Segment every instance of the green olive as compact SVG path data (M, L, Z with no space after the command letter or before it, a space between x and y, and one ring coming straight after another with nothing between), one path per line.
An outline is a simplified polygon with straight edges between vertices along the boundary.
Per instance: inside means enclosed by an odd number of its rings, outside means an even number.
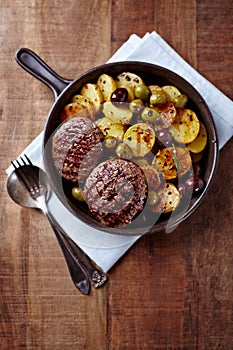
M82 189L80 187L76 186L72 188L72 194L73 198L81 202L82 201L84 201L84 197L82 191Z
M143 101L140 99L135 99L130 102L130 106L129 107L131 112L135 114L139 114L142 110L144 106Z
M174 103L176 108L183 109L188 100L187 96L183 94L181 94L174 99Z
M157 204L159 200L159 196L157 192L155 191L149 191L148 194L148 202L150 206L151 204L151 206L156 204L156 202Z
M152 94L150 97L150 104L154 105L158 104L162 104L166 102L167 98L166 94L162 91L157 91L157 92Z
M127 159L131 159L132 157L132 152L129 146L126 144L122 142L120 142L117 146L115 150L116 153L118 157L119 157Z
M135 87L135 92L134 90L135 96L139 99L140 99L144 101L148 101L151 94L151 92L149 88L145 85L140 84Z
M110 136L106 136L104 140L104 144L107 149L111 149L116 147L117 143L117 139L114 137Z
M142 112L141 116L144 121L149 121L153 122L157 120L160 116L160 114L158 110L158 109L155 108L145 107L143 111Z

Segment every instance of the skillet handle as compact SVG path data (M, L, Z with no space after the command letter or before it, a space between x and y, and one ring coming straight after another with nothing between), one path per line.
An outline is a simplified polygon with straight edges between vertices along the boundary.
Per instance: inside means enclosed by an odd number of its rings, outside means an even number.
M16 53L15 58L18 64L29 73L42 82L48 86L52 91L54 95L55 101L59 95L72 81L72 80L65 79L60 76L55 72L37 55L32 51L26 48L20 48Z

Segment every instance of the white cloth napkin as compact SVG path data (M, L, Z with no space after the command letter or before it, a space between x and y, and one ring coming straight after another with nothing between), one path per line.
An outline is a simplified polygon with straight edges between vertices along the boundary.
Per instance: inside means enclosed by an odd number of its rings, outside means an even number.
M194 86L199 91L206 101L213 115L216 124L219 140L220 150L233 135L233 102L202 76L176 53L156 32L147 33L142 39L133 33L128 39L112 57L108 62L112 62L129 60L138 61L143 61L156 64L167 68L182 76ZM67 210L60 202L54 193L52 194L48 204L50 212L67 233L86 253L93 260L106 272L112 267L133 244L138 240L140 236L123 236L105 233L92 228L83 223ZM42 159L42 143L43 131L21 154L27 154L33 163L43 168ZM13 170L11 165L7 170L8 175Z

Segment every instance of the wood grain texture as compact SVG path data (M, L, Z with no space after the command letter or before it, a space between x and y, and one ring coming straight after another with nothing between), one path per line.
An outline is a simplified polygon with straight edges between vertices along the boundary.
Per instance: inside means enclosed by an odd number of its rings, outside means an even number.
M77 1L35 0L0 0L0 71L1 83L0 106L0 141L1 149L0 192L1 224L0 239L0 350L62 350L74 349L83 350L143 350L182 350L229 350L233 348L233 278L232 274L233 258L233 192L233 143L231 139L221 152L217 173L206 199L195 213L170 234L147 235L138 241L109 272L109 282L104 288L92 291L89 297L80 295L73 286L59 247L46 219L37 211L22 208L13 203L7 194L5 170L11 159L15 158L43 128L53 100L53 95L47 88L20 68L15 62L14 55L18 48L27 47L35 51L62 76L72 79L91 67L104 63L123 43L133 33L143 36L147 32L155 30L192 65L232 99L233 7L231 0L214 1L148 0L145 5L137 1L109 0Z

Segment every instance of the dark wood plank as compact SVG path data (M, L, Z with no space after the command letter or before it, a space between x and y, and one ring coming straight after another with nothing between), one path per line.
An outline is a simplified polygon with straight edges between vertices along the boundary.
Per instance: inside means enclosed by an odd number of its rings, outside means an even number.
M198 3L199 15L197 19L197 35L198 69L202 74L221 90L231 99L233 99L233 93L230 82L232 75L232 63L233 41L233 25L232 21L233 11L233 6L231 1L225 1L217 0L211 5L212 13L205 2L199 1ZM213 11L217 15L211 16Z
M155 28L155 12L157 1L149 0L147 1L146 6L139 6L138 1L134 0L128 1L121 1L113 0L111 8L111 52L114 53L129 37L133 32L141 37L147 32L153 31Z

